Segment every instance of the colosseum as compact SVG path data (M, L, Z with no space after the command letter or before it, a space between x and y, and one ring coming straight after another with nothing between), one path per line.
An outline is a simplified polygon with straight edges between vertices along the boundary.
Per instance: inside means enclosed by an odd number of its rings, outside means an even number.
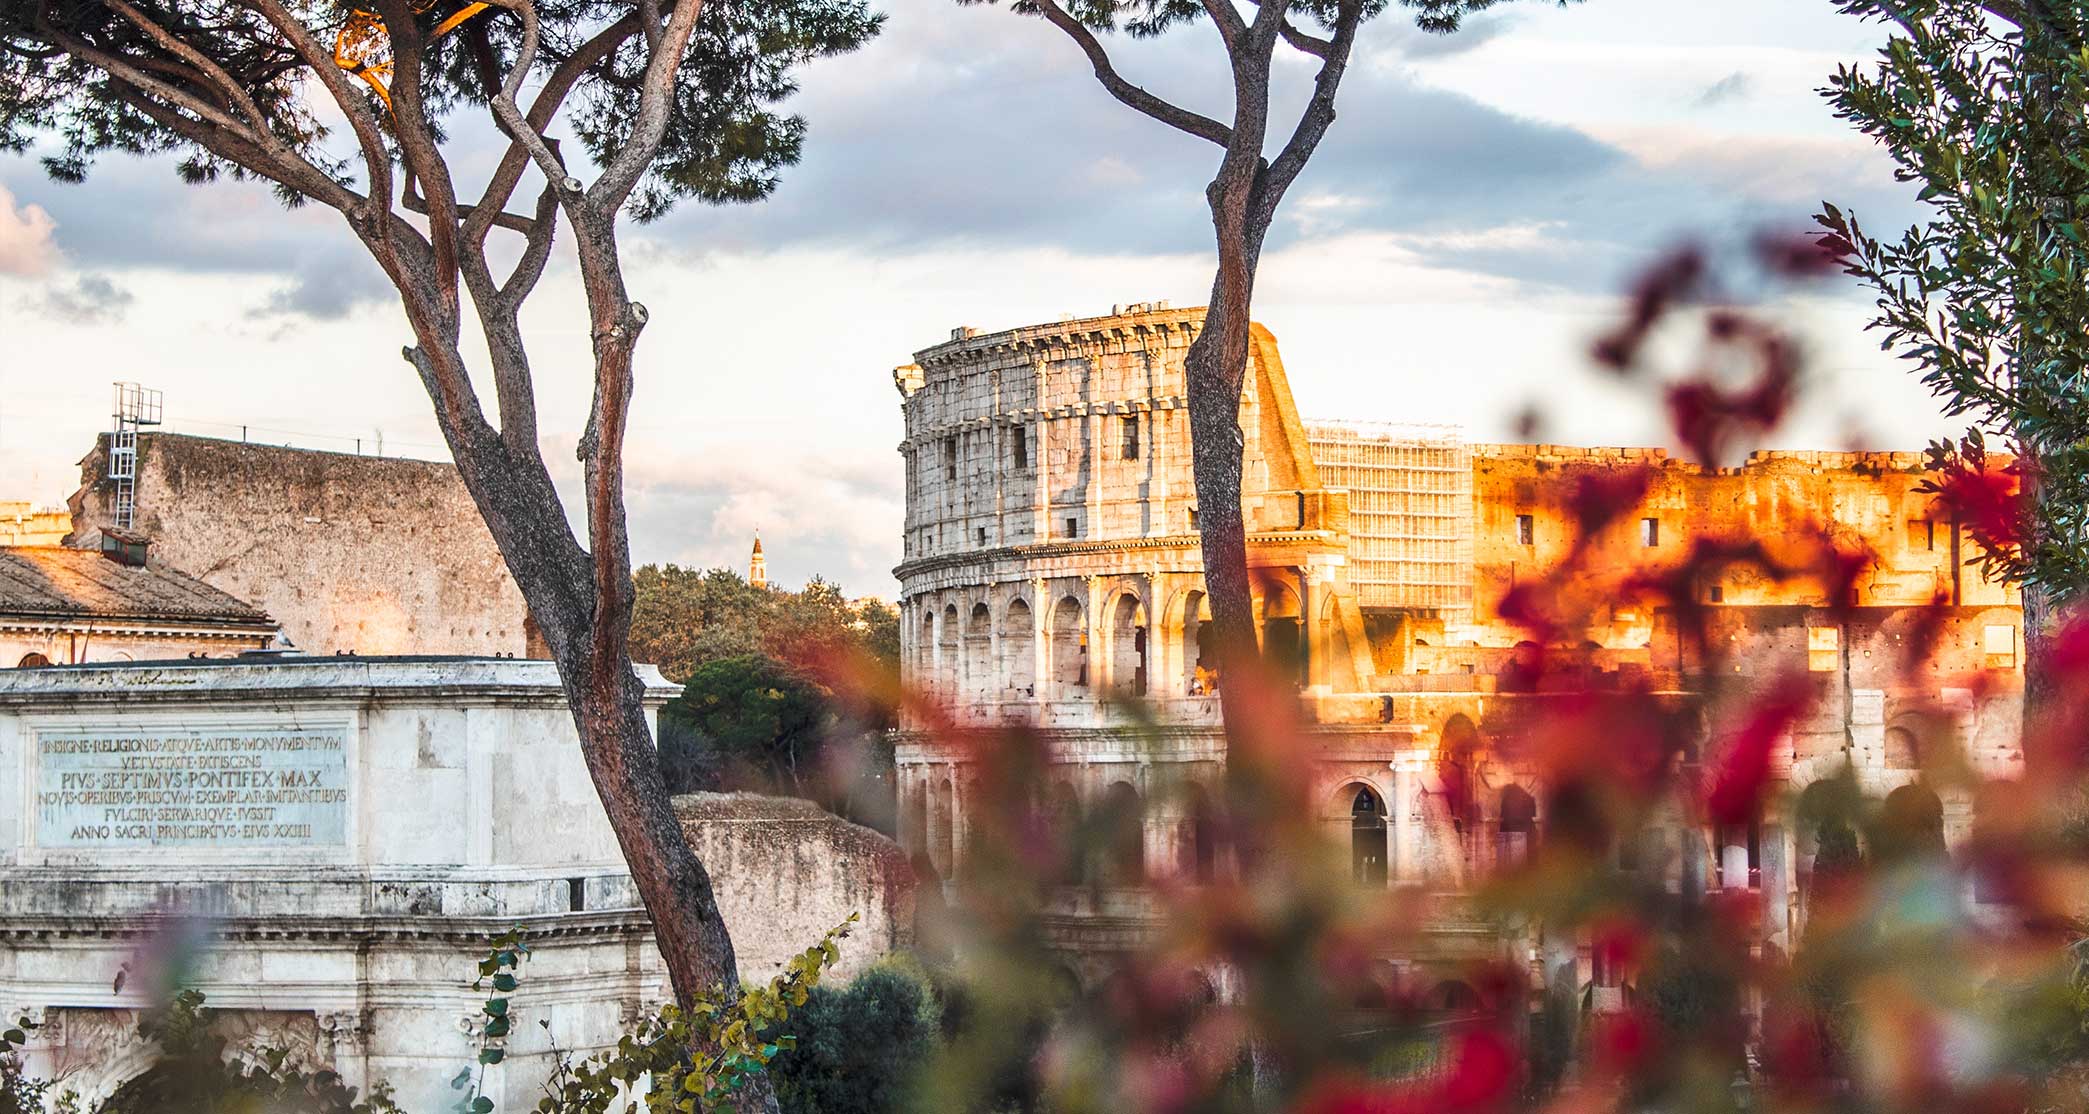
M1947 736L1984 772L2014 770L2022 620L2014 589L1982 578L1972 541L1924 492L1917 453L1759 452L1735 468L1703 468L1654 449L1467 443L1453 430L1307 421L1298 416L1275 338L1258 324L1240 414L1255 623L1266 660L1297 681L1319 813L1334 844L1347 847L1358 883L1457 892L1540 837L1548 821L1536 771L1490 745L1523 698L1511 680L1526 633L1496 612L1504 594L1580 545L1592 568L1661 568L1701 535L1777 538L1802 520L1827 523L1871 552L1848 601L1739 570L1694 588L1711 630L1765 678L1789 668L1813 673L1819 702L1773 754L1774 773L1793 789L1851 763L1868 792L1922 792L1920 754ZM1053 932L1084 978L1149 926L1139 882L1159 872L1205 877L1215 854L1198 827L1195 786L1215 777L1224 755L1214 672L1201 644L1208 612L1202 590L1183 363L1203 312L1160 303L1120 306L1110 315L984 333L964 327L893 372L905 418L906 515L901 584L904 679L963 729L1030 724L1050 741L1059 800L1082 808L1112 798L1142 807L1144 839L1128 869L1067 888ZM1759 891L1764 944L1788 948L1798 927L1811 839L1775 807L1744 827L1679 830L1666 858L1671 884ZM1669 615L1619 597L1589 599L1574 655L1591 683L1686 693L1702 686L1704 665ZM904 842L945 878L964 868L970 771L965 750L917 716L905 723L898 752ZM1571 498L1578 477L1642 467L1654 477L1639 504L1598 538L1578 540ZM1915 675L1895 667L1918 619L1938 623L1936 654ZM1572 962L1578 984L1604 985L1584 943L1546 941L1546 967ZM1971 804L1947 791L1933 803L1952 842L1970 832ZM1486 935L1454 921L1438 926L1446 957Z

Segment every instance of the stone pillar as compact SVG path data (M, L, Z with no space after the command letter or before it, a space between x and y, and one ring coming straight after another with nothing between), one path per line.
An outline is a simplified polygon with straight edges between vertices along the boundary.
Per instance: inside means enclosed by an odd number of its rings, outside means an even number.
M320 1054L323 1061L339 1074L344 1084L366 1093L369 1086L368 1074L369 1032L361 1009L319 1013L315 1018L320 1036Z
M1419 775L1428 759L1428 750L1404 750L1398 752L1391 766L1395 774L1394 800L1389 803L1389 819L1392 825L1393 849L1393 870L1389 872L1391 881L1398 883L1412 883L1420 881L1419 828L1413 815L1415 798L1419 787Z
M1033 631L1032 647L1033 657L1033 705L1057 698L1056 678L1051 675L1050 643L1050 611L1056 607L1056 601L1047 591L1047 580L1033 577L1030 581Z
M1763 942L1776 947L1782 954L1789 955L1792 949L1791 919L1793 876L1791 868L1792 852L1790 837L1785 825L1777 823L1763 823L1759 835L1762 909L1764 917Z
M1300 671L1298 682L1302 688L1309 687L1316 682L1322 667L1316 657L1314 643L1319 627L1315 620L1316 598L1309 565L1301 565L1298 570L1298 583L1300 603L1299 635Z
M950 862L945 872L945 880L956 880L963 868L969 840L965 801L967 790L962 770L953 762L945 766L946 776L951 787L949 824L951 835Z
M1085 664L1086 696L1091 703L1101 704L1105 688L1101 682L1106 672L1101 657L1104 648L1100 636L1102 628L1099 618L1101 576L1089 575L1084 578L1084 605L1083 628L1086 650L1082 658ZM1094 479L1091 472L1091 487Z

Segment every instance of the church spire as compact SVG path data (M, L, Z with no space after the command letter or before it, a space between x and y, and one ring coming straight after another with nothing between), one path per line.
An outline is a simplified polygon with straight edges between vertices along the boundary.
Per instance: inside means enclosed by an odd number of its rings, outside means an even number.
M761 542L757 531L753 544L748 573L748 582L753 588L762 589L768 588L768 579L765 559Z

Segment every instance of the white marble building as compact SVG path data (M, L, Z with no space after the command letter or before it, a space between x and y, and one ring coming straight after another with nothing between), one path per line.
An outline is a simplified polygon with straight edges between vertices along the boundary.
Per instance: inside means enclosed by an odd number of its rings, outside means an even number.
M507 658L285 658L0 670L0 1009L40 1020L25 1066L93 1107L152 1064L132 1033L149 972L113 988L119 968L148 969L185 924L209 939L189 973L212 1007L232 1011L242 1048L280 1044L362 1086L387 1080L409 1110L444 1109L455 1098L447 1083L479 1051L468 1032L486 994L470 986L489 938L517 926L531 942L506 1062L488 1071L489 1094L505 1109L532 1105L550 1066L548 1041L582 1053L614 1042L627 1023L668 995L649 928L587 774L552 662ZM655 708L675 692L651 667L640 667Z

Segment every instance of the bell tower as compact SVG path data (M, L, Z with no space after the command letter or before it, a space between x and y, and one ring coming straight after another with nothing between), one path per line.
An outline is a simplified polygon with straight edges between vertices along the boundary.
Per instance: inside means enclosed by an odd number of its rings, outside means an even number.
M753 543L747 579L750 586L759 589L766 589L768 585L766 562L758 532Z

